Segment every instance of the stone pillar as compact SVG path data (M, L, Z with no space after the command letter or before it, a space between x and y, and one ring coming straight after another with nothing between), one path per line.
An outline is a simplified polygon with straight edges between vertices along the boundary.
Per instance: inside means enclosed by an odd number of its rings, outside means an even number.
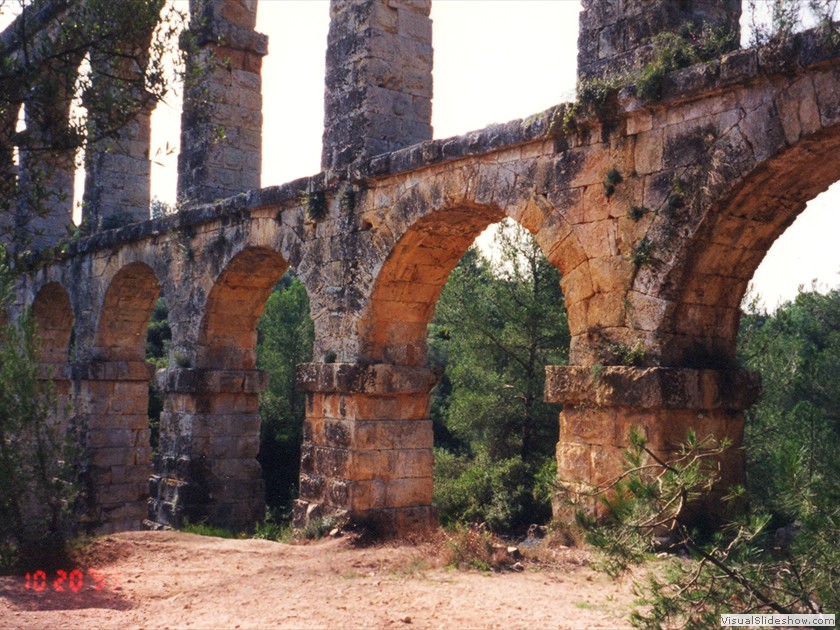
M151 198L150 189L151 162L150 155L151 111L142 106L136 117L121 128L115 138L103 138L93 143L86 155L86 171L82 225L88 233L108 229L148 219ZM97 133L96 120L91 123L92 133Z
M739 371L660 368L548 366L545 388L545 400L565 404L560 416L560 435L557 447L558 480L572 489L588 491L594 488L605 488L623 472L627 464L622 452L631 445L629 437L632 429L637 426L647 438L647 447L663 460L672 459L685 439L689 430L693 430L699 440L710 437L718 441L728 438L732 446L720 459L721 479L719 486L705 501L706 514L713 522L719 513L721 493L734 484L744 482L744 455L742 450L744 411L757 400L760 388L756 375ZM595 498L584 499L581 508L597 514L600 505ZM555 504L555 516L570 517L568 505Z
M733 48L738 48L740 41L740 30L741 0L690 0L678 2L674 0L582 0L578 46L578 75L580 79L628 69L638 63L644 63L650 51L649 38L661 32L673 31L690 22L694 24L695 30L699 32L705 23L717 28L725 27L734 33Z
M300 498L295 504L294 521L298 527L315 518L329 516L346 516L356 522L367 524L386 536L437 525L437 514L431 505L433 479L432 422L429 418L429 393L437 377L427 368L389 365L333 364L310 363L298 366L298 386L307 393L307 413L301 459Z
M148 388L153 368L144 361L92 361L72 366L75 395L74 421L85 449L86 469L83 473L88 508L86 518L91 529L99 533L140 529L146 512L152 468L148 411Z
M432 30L430 16L431 0L332 0L326 64L325 117L322 159L322 169L329 171L342 169L357 160L392 151L432 138L431 115L432 83Z
M15 238L20 247L29 247L40 249L54 245L61 239L67 236L72 220L75 167L73 148L65 149L69 106L69 97L58 94L52 94L40 100L38 94L26 102L25 111L28 149L20 151L19 193L16 221Z
M187 75L182 116L181 147L178 162L178 197L193 203L206 203L260 187L261 169L262 109L261 76L262 57L267 54L267 37L253 30L256 20L256 1L211 0L203 3L191 2L193 6L192 25L184 40L187 53Z
M192 523L204 522L233 530L250 529L265 516L265 494L261 468L256 459L259 449L260 423L258 395L267 388L267 374L258 370L225 370L173 368L157 372L157 383L166 396L160 422L160 440L157 471L152 479L148 518L155 523L180 526L187 520Z
M18 169L14 162L14 137L19 108L9 104L6 109L0 112L0 172L7 174L0 179L0 243L7 245L11 243L14 235L15 223L15 213L17 193L17 181Z
M150 194L150 121L153 98L145 89L145 74L153 30L159 19L159 15L142 16L130 41L121 41L126 57L119 57L91 50L91 89L83 96L88 113L89 146L86 155L86 177L84 194L83 227L89 232L117 227L149 218Z

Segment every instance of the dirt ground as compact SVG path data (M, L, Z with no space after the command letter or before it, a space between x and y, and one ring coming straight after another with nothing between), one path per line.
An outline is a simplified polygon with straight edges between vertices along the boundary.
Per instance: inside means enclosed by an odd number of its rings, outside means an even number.
M625 628L633 599L630 580L614 581L587 566L587 552L574 549L554 551L550 564L535 565L524 561L525 571L490 573L451 570L442 566L440 545L384 545L361 548L353 546L346 538L330 539L304 545L287 545L261 540L232 540L206 537L178 532L132 532L103 537L95 543L88 566L68 567L66 579L52 571L43 576L0 578L0 628L323 628Z

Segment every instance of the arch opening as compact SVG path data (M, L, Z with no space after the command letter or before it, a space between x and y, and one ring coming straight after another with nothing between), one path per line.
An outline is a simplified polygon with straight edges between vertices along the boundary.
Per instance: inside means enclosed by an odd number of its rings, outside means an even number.
M840 446L840 391L836 386L840 373L840 262L835 244L813 236L814 229L833 236L840 221L836 211L840 191L836 185L812 201L773 245L755 275L742 305L737 341L737 359L742 366L760 375L763 388L758 402L745 412L744 445L746 465L746 493L752 518L766 518L768 531L777 531L775 545L783 532L796 531L798 549L813 549L822 541L837 538L837 523L814 517L833 509L830 495L840 484L840 474L836 454ZM794 293L761 277L763 268L786 266L789 278L799 272L799 289ZM813 276L796 256L804 247L808 249L809 258L815 261L814 248L823 249L823 283L810 283ZM779 297L761 300L761 296L774 294ZM805 589L819 587L806 581Z
M436 301L451 271L480 234L492 224L504 218L502 211L483 208L463 208L442 212L436 212L420 220L405 233L393 249L378 276L376 284L360 326L362 345L361 353L363 360L405 365L424 365L426 361L426 340L427 326L433 315Z
M148 325L155 304L160 294L161 288L154 271L144 263L132 263L121 269L112 280L106 292L99 318L99 323L93 349L93 359L108 361L146 361L146 340Z
M30 314L35 323L41 371L39 378L51 381L51 391L55 396L55 405L52 409L53 416L51 420L58 431L58 435L63 439L69 429L68 406L71 400L71 384L69 378L69 365L72 359L73 334L75 319L70 297L62 285L56 282L46 284L38 293L30 309Z
M46 364L62 368L68 365L74 319L72 306L67 291L58 283L53 282L46 285L39 291L31 307L31 314L36 323L39 339L39 346L41 361Z
M230 261L215 283L208 298L198 343L196 362L198 368L254 369L256 365L257 324L271 291L289 267L289 263L279 254L269 249L256 247L244 250Z
M313 360L314 328L310 313L310 303L305 286L289 269L271 291L258 324L257 367L266 373L268 379L267 388L259 395L260 433L260 447L257 457L265 483L266 503L276 522L285 519L291 512L294 500L298 498L303 428L306 415L306 396L296 385L296 366Z
M559 434L556 406L543 402L546 365L567 363L570 339L559 272L542 251L535 237L500 211L482 207L440 211L417 221L397 243L382 268L361 327L365 360L413 367L431 366L441 377L432 391L397 396L398 416L416 427L429 421L431 432L404 447L395 442L390 458L408 462L402 467L387 469L386 487L413 487L415 500L425 496L437 509L444 523L483 521L500 533L524 533L531 524L547 522L551 515L551 482L556 476L555 450ZM397 495L392 500L398 505L408 499ZM480 246L475 239L486 230Z

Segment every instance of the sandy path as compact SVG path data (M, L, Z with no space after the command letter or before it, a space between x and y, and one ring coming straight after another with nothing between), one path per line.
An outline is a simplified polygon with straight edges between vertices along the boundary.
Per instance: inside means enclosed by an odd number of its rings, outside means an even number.
M63 581L64 591L55 592L52 573L43 591L27 590L24 578L0 578L0 628L386 628L628 628L625 618L633 599L629 582L615 582L581 564L582 552L571 550L555 567L542 568L529 565L524 572L478 573L436 568L430 547L392 546L353 548L344 538L305 545L285 545L261 540L227 540L174 532L134 532L110 536L97 543L92 569L85 566L83 587L75 593Z

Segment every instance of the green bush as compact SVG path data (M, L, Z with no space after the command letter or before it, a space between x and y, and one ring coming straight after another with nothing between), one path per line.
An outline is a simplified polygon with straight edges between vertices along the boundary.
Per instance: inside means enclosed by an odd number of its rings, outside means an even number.
M556 469L552 459L546 459L539 465L527 463L516 457L494 461L486 455L480 455L474 458L456 455L439 447L435 452L435 471L433 504L438 508L442 525L451 527L457 524L484 523L491 531L500 532L525 531L530 524L544 522L550 518L552 485Z
M797 505L800 519L783 537L771 525L771 516L758 510L733 510L734 517L711 537L700 533L683 520L684 510L720 479L715 461L727 446L698 442L691 433L679 456L665 464L649 450L638 432L627 454L627 473L611 487L611 494L601 496L607 515L598 521L579 513L579 523L588 531L587 540L606 555L600 566L617 575L632 565L649 560L654 551L679 552L688 558L669 557L662 566L652 569L643 583L636 583L642 608L633 612L630 622L641 628L679 627L699 630L716 625L723 613L768 613L787 614L832 612L840 607L840 547L836 544L840 533L840 465L833 463L818 475L809 478L799 473L787 498ZM740 503L744 489L734 488L728 498Z
M257 524L252 538L287 543L293 540L295 531L290 522L286 519L278 517L277 511L267 507L265 520Z
M73 532L73 509L77 494L75 458L77 454L64 433L64 429L53 420L58 414L56 399L50 380L39 380L38 347L35 322L27 313L16 321L0 327L0 516L0 572L8 572L30 568L51 568L64 561ZM11 279L9 269L0 262L0 309L5 306Z

